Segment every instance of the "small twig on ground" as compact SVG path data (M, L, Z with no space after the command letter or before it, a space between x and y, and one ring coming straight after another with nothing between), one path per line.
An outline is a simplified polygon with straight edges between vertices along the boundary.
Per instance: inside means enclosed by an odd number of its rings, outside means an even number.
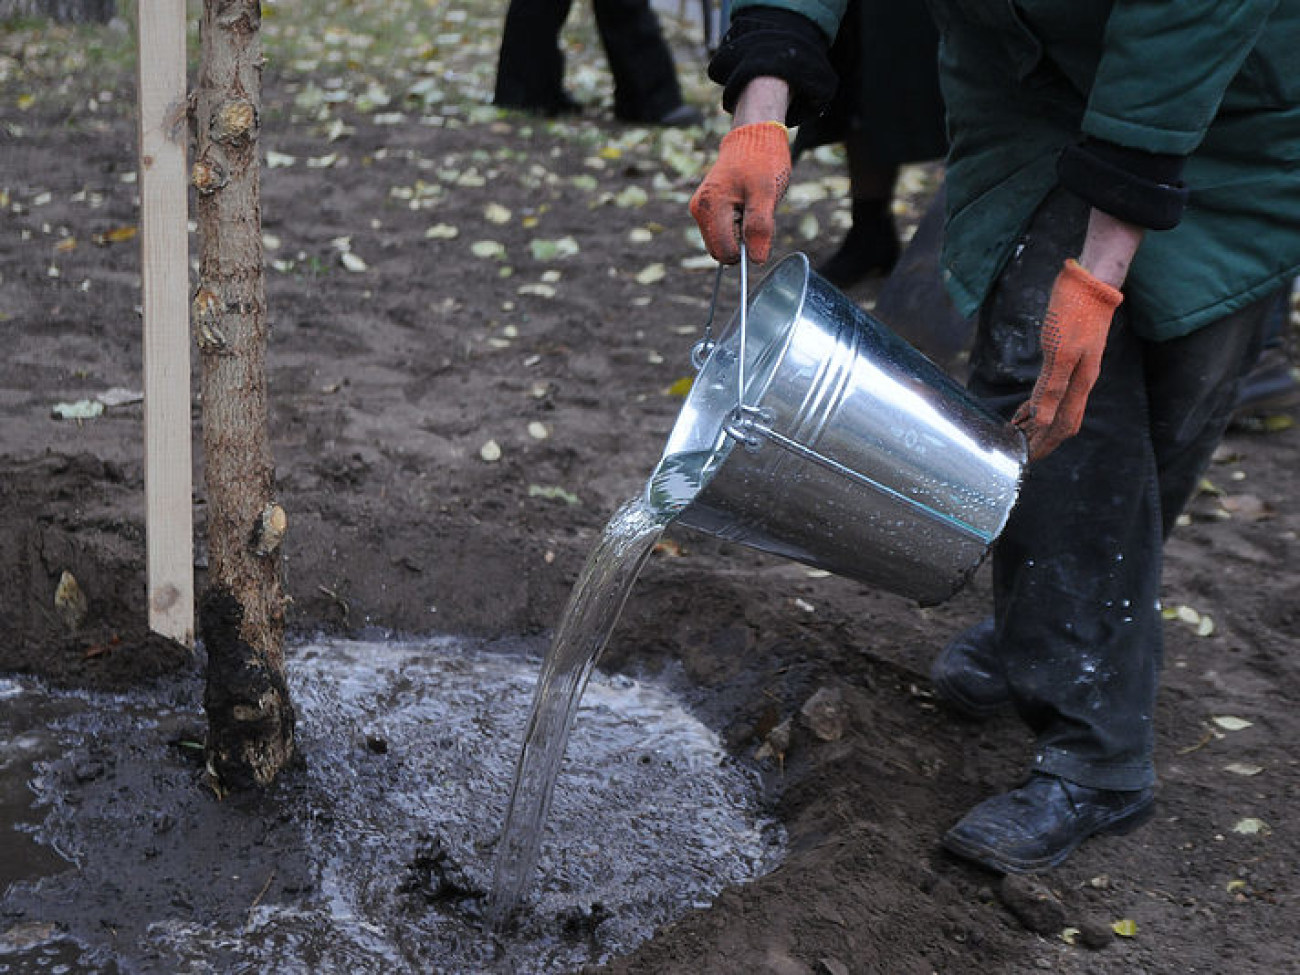
M268 876L265 882L253 900L248 910L248 916L245 924L246 929L251 925L253 913L272 883L277 872L273 869Z

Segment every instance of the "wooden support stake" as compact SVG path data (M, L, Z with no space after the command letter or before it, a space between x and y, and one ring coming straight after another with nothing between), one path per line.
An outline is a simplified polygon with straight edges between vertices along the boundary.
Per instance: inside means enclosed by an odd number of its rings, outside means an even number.
M187 137L186 6L184 0L137 0L140 178L144 340L144 435L148 608L150 629L190 647L194 642L194 613L191 404L190 381L186 141Z

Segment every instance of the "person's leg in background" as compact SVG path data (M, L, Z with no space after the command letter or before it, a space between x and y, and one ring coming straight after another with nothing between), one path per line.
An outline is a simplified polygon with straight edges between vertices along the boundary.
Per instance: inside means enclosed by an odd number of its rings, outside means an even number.
M851 189L851 225L837 251L818 266L817 272L839 288L849 287L869 276L883 276L893 269L901 252L892 207L899 169L897 165L878 164L874 160L857 130L847 133L844 139Z
M494 102L499 107L531 111L548 117L578 111L579 105L563 90L564 58L559 45L560 34L571 8L571 0L511 0L506 13L499 53Z
M1293 281L1279 291L1268 312L1268 325L1259 359L1240 383L1232 419L1232 426L1246 430L1262 428L1270 415L1300 404L1300 369L1292 360L1287 338L1295 282Z
M703 120L700 111L684 103L673 59L657 16L647 0L593 0L595 20L614 80L614 111L617 118L626 122L663 125L683 125L698 124Z
M817 272L841 289L869 278L890 273L901 251L893 214L894 191L901 164L942 159L947 147L943 102L938 79L938 33L923 4L899 4L881 0L851 1L830 54L841 82L828 110L799 128L793 151L796 158L816 146L843 142L850 182L851 226L836 252L817 266Z

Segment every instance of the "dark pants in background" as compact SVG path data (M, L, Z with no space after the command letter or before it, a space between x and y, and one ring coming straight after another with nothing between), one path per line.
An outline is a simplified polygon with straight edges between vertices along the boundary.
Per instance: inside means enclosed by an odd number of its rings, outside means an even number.
M649 0L592 0L596 24L614 80L614 112L619 119L631 122L655 122L683 103L673 60ZM554 114L568 108L563 86L564 58L559 45L560 33L572 7L572 0L511 0L505 21L496 80L495 103L500 106L526 109Z
M1195 488L1232 415L1238 381L1256 360L1273 300L1253 304L1187 336L1159 343L1136 335L1121 304L1111 331L1100 375L1090 397L1080 433L1028 470L1017 505L994 551L993 568L997 652L1019 713L1038 737L1033 768L1095 789L1134 790L1154 785L1152 722L1162 650L1162 620L1158 610L1163 542ZM1042 205L982 310L972 360L971 389L1008 418L1029 395L1040 368L1039 330L1052 285L1064 259L1077 254L1087 226L1088 207L1078 198L1059 190Z

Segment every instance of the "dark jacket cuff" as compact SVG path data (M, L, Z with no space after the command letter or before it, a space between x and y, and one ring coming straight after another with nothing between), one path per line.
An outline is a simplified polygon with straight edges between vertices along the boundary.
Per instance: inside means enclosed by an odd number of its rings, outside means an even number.
M748 7L737 12L721 44L709 62L708 76L723 87L723 108L733 113L736 102L746 85L756 77L771 76L784 79L791 88L791 101L785 122L793 127L823 111L836 91L837 79L829 59L830 40L811 19L790 11L769 7Z
M1067 147L1058 158L1058 176L1063 186L1077 194L1094 207L1119 219L1153 230L1166 230L1175 227L1180 221L1190 193L1181 178L1186 157L1168 154L1151 153L1088 137L1083 143Z

